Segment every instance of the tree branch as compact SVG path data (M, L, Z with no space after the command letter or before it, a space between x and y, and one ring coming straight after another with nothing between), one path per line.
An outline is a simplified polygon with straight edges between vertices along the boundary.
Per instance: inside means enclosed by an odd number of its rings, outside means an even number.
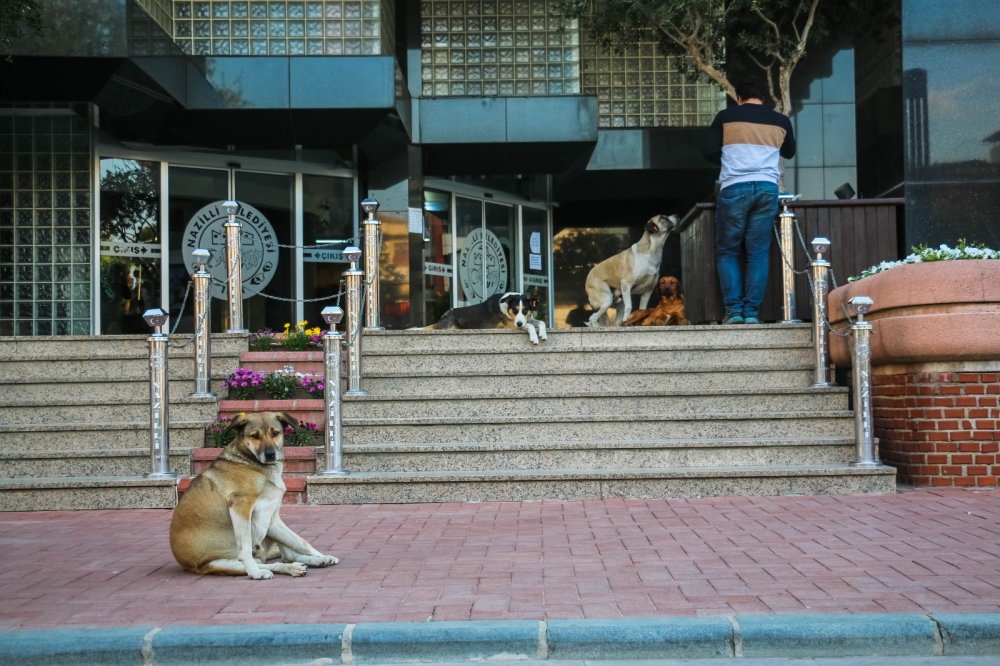
M780 61L779 62L784 63L784 58L780 55L781 37L780 30L775 22L767 18L756 5L753 8L754 12L766 23L772 28L775 34L775 46L773 56Z
M747 54L755 64L763 70L766 74L766 78L769 94L776 107L782 107L781 102L775 93L773 83L772 69L776 62L774 59L770 64L765 65L758 60L751 52L747 51Z

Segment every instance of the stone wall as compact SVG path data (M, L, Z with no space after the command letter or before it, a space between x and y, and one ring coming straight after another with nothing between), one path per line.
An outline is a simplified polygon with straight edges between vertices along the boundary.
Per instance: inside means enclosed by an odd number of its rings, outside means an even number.
M996 486L1000 468L1000 362L970 362L882 366L874 369L873 386L873 406L876 436L882 461L897 468L899 482L921 486Z

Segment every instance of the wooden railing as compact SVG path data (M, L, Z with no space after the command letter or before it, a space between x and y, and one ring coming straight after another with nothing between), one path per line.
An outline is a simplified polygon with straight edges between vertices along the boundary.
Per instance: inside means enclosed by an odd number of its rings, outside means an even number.
M797 201L793 207L806 244L817 236L829 238L832 246L827 256L839 285L846 283L848 278L875 264L900 259L903 248L899 248L897 229L902 220L903 199L870 199L866 200L841 200ZM696 324L721 321L725 314L715 261L715 203L696 204L680 223L682 282L685 298L687 319ZM761 321L776 321L782 319L781 258L776 239L772 233L769 276L760 314ZM800 274L796 279L796 305L798 318L804 321L812 320L809 286L806 276ZM807 269L808 261L796 236L795 241L795 270Z

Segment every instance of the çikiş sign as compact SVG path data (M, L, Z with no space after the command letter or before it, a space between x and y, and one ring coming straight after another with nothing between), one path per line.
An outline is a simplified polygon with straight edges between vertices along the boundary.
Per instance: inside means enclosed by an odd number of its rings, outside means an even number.
M248 204L241 203L235 219L243 224L241 243L243 298L248 298L259 293L269 284L275 273L278 261L278 241L273 228L264 215ZM218 201L202 208L192 217L184 231L183 240L183 256L186 267L193 273L199 268L192 255L193 251L200 248L213 251L206 268L213 274L212 291L213 297L224 300L227 296L227 271L225 231L223 226L229 219L222 207L223 201Z

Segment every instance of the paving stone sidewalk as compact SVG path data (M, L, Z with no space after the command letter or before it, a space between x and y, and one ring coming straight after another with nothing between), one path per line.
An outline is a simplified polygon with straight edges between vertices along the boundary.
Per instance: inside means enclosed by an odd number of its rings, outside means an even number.
M1000 612L1000 490L909 490L893 496L746 497L681 500L630 500L343 506L285 506L283 520L323 551L339 556L341 564L297 578L278 576L269 581L195 575L183 572L171 557L167 537L171 512L158 510L0 513L0 545L5 565L0 576L0 630L110 626L523 619L539 619L811 613L915 613Z

